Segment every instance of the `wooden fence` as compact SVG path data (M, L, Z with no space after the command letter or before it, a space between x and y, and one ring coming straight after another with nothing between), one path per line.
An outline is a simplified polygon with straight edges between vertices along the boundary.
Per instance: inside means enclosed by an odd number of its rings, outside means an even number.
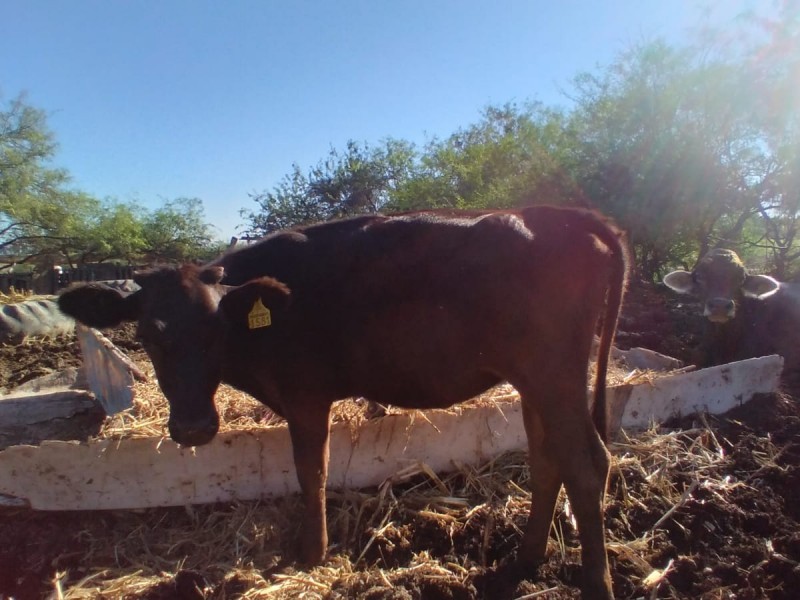
M53 267L42 273L0 273L0 292L8 294L11 288L19 292L30 292L41 294L55 295L62 289L72 283L79 282L122 280L132 279L136 267L107 264L98 264L71 268Z

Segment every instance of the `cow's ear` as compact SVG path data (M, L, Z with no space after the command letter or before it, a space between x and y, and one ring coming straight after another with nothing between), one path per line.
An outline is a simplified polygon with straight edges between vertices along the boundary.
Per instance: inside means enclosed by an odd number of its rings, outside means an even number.
M742 287L742 291L746 296L758 299L764 299L776 293L779 289L780 285L778 281L771 277L764 275L748 275Z
M84 284L68 289L59 296L58 303L60 310L65 314L90 327L103 328L112 327L124 321L130 321L138 319L140 293L124 295L117 291L101 284Z
M676 270L666 275L663 280L664 284L676 292L684 294L689 294L693 292L695 288L695 283L691 272L683 270Z
M247 282L243 285L230 289L223 297L220 302L219 309L229 323L238 328L244 328L252 330L268 328L272 326L274 322L282 317L290 303L290 290L286 285L270 277L264 277Z

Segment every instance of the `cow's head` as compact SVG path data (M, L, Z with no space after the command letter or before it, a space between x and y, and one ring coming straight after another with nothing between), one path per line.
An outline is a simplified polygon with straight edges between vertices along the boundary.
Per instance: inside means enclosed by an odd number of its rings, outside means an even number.
M674 271L665 276L664 283L676 292L697 295L704 303L704 314L711 322L724 323L735 317L737 305L744 296L760 299L765 299L779 290L779 283L770 276L748 274L741 260L734 251L722 249L714 249L704 256L691 272L680 270Z
M170 405L169 430L171 438L182 445L194 446L208 443L218 431L219 421L213 398L222 377L227 343L236 343L236 332L248 332L248 318L253 331L258 331L270 317L264 311L282 310L288 304L289 292L286 286L268 277L257 279L238 287L220 285L225 271L220 267L197 268L191 265L178 268L162 268L136 274L134 279L142 288L129 296L98 284L79 285L68 290L59 297L59 309L86 325L101 328L114 326L124 321L137 321L137 334L154 366L160 386Z

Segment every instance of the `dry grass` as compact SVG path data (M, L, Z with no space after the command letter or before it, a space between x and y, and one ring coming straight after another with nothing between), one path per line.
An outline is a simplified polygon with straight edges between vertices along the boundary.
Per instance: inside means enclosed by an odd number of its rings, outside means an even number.
M297 530L298 498L285 498L266 502L121 512L122 520L107 537L84 540L91 549L79 562L98 567L77 580L64 571L53 584L58 598L73 599L120 597L141 598L161 584L172 586L188 573L197 575L191 582L201 588L203 598L347 598L351 589L389 590L408 577L463 584L486 562L465 558L442 562L423 549L414 553L405 565L385 569L376 558L381 552L406 538L408 514L413 512L417 518L453 530L468 526L471 520L492 513L494 519L513 521L515 515L526 514L530 506L524 453L510 453L479 467L462 466L457 472L440 477L431 473L423 474L399 488L388 482L373 492L347 491L329 493L329 526L334 542L329 562L306 572L288 568L270 576L264 571L276 566ZM487 534L481 542L480 556L486 556L490 540ZM485 500L476 504L472 499L480 497Z
M647 562L643 557L649 555L659 531L669 523L683 529L678 515L682 506L692 498L698 488L710 493L719 507L734 506L728 496L733 489L746 484L732 481L729 475L722 475L727 459L726 450L701 415L703 427L693 429L664 432L655 427L634 437L628 437L622 432L624 439L612 445L611 449L614 459L609 497L616 498L614 514L624 522L623 529L610 532L608 547L618 558L630 564L638 575L640 587L655 596L656 590L672 567L672 560L660 568ZM650 526L633 528L627 520L643 516L650 519ZM629 535L633 529L640 529L636 536Z
M172 590L183 585L198 587L198 598L225 598L264 599L365 597L367 591L375 597L390 597L391 590L410 581L468 587L477 574L498 563L497 544L515 547L522 535L521 527L530 509L525 453L514 451L478 467L462 465L454 473L439 475L421 469L411 481L398 485L388 481L375 490L330 492L328 509L332 546L330 559L322 566L303 571L290 567L270 572L290 550L298 529L299 500L295 497L259 502L127 512L110 535L88 541L89 550L80 562L97 568L77 579L65 571L53 585L57 596L65 599L144 598L160 588ZM720 503L735 486L743 485L717 476L726 454L709 427L686 431L662 433L654 429L612 445L614 460L609 498L619 519L645 511L654 515L651 526L640 536L624 535L625 527L609 529L609 550L642 590L656 590L671 565L654 565L646 560L660 526L673 517L698 486L710 491ZM559 561L578 562L579 556L569 504L562 492L551 538L551 550ZM466 535L475 537L466 553L443 554L438 546L449 537L463 548ZM550 583L528 584L527 595L548 592Z
M11 304L33 300L47 298L52 298L52 296L46 296L36 295L32 292L23 290L24 291L18 291L12 286L7 294L0 291L0 304Z
M137 438L166 436L166 425L169 414L169 406L151 373L147 381L134 382L134 405L129 409L107 418L97 437L105 439ZM215 404L220 416L220 431L251 430L284 425L284 420L269 409L246 394L223 384L219 388L215 397ZM368 418L368 405L366 400L358 398L335 403L331 415L332 422L348 422L356 426ZM469 402L476 403L507 401L519 396L509 384L501 384ZM389 406L385 407L387 414L402 412L403 410ZM423 412L417 412L423 418Z
M259 502L121 512L115 528L102 534L86 532L83 546L89 549L79 562L94 567L85 573L60 572L53 582L54 597L68 599L171 597L175 591L190 589L187 597L259 599L385 597L411 579L434 585L469 587L476 574L498 562L497 546L514 548L531 507L525 454L517 451L480 466L459 465L456 472L440 476L421 465L371 491L330 491L328 509L332 546L329 560L324 565L305 571L285 568L269 573L291 549L298 530L299 500L295 497ZM709 473L723 456L711 433L661 434L654 430L614 445L616 485L627 508L658 502L666 520L687 492L674 484L676 468L697 477ZM106 420L100 438L164 436L169 409L149 366L149 381L135 383L135 406ZM245 394L223 385L215 396L223 430L284 426L280 418ZM643 586L656 587L663 573L639 557L650 541L647 535L634 539L611 539L610 548L640 579ZM574 522L563 492L553 530L552 549L561 560L578 561ZM445 543L474 533L473 550L465 555L435 556L423 545ZM331 418L357 423L366 418L366 402L337 402ZM498 386L472 402L507 400L517 396L511 385ZM644 382L654 375L612 369L610 383ZM645 495L636 495L626 488L626 478L635 473L649 482ZM552 590L546 582L528 585L525 597L547 596ZM707 478L702 485L714 486L724 495L725 482L710 483ZM430 541L430 531L435 531L443 539Z
M104 439L114 439L167 436L166 425L169 414L169 406L159 388L151 364L137 363L147 376L147 381L135 381L134 386L134 404L132 408L108 418L98 436ZM283 424L283 420L269 409L246 394L222 383L215 397L215 403L220 416L220 431L260 429ZM331 416L333 422L346 421L356 426L368 416L366 399L352 399L334 404ZM613 364L608 375L608 385L647 383L658 377L658 373L627 370ZM508 384L501 384L468 402L475 404L493 403L518 399L517 391ZM384 407L387 413L400 412L404 409ZM589 373L592 381L595 374Z

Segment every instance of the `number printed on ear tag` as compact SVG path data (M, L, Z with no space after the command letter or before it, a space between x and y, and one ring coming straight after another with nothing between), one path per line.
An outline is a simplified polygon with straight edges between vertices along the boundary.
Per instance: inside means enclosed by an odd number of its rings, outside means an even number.
M271 313L269 309L265 307L260 298L258 298L252 308L248 315L248 329L257 329L271 326Z

